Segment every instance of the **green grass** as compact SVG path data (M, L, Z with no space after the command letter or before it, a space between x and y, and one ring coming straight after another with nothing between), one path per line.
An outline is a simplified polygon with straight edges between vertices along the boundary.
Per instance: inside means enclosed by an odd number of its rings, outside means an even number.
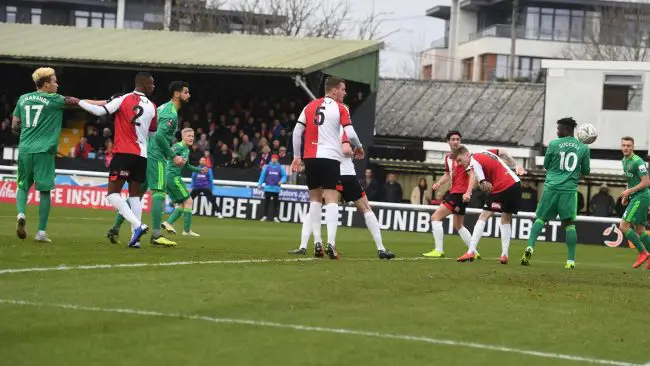
M0 299L40 303L36 305L0 303L0 364L8 365L448 365L560 365L581 362L455 345L432 344L420 341L291 329L256 325L216 323L205 319L187 319L192 316L237 319L422 337L641 364L650 360L647 321L650 271L630 269L635 251L594 246L578 246L576 270L564 270L565 246L540 242L530 268L517 264L525 243L513 242L510 266L499 265L496 259L500 252L500 241L485 239L480 247L484 260L460 265L453 260L423 260L379 261L367 230L339 228L338 245L342 260L308 260L301 262L231 263L11 273L0 274ZM30 206L27 241L15 238L15 207L0 204L0 269L106 264L263 259L291 259L285 252L298 244L300 225L194 217L193 228L201 238L176 237L179 247L172 249L145 247L139 251L109 244L103 235L112 222L113 213L107 211L53 208L48 232L54 244L41 245L32 241L38 210ZM385 244L402 259L416 258L433 247L431 234L384 232ZM51 304L161 312L180 316L162 316L56 308ZM464 246L456 236L446 238L447 255L453 258L463 253ZM126 239L127 227L123 228L122 239Z

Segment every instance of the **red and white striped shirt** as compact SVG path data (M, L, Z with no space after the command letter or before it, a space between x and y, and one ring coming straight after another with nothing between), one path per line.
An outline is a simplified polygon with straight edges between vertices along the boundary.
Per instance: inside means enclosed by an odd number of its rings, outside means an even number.
M148 133L157 131L157 110L156 105L152 102L142 93L134 91L113 100L105 105L104 107L109 114L114 114L115 130L115 139L113 147L113 153L118 153L138 155L143 157L147 157L147 147Z
M489 150L473 154L472 154L469 166L467 170L472 169L476 175L477 180L480 182L486 180L491 183L493 187L491 194L496 194L504 191L521 180L519 178L496 153L499 150Z
M325 97L311 101L303 110L297 121L305 126L303 159L316 158L322 158L342 161L342 154L340 128L351 125L351 120L348 108L343 104L329 97Z
M450 193L463 193L463 194L467 191L469 184L469 176L465 168L454 160L450 152L444 157L445 164L444 171L450 174L452 181L450 191Z

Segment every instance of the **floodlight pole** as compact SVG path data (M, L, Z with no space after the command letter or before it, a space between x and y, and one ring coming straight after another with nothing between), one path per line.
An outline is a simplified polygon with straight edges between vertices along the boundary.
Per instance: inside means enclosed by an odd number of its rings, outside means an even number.
M301 76L297 75L293 78L297 87L301 87L309 96L312 100L313 100L317 99L315 95L311 92Z

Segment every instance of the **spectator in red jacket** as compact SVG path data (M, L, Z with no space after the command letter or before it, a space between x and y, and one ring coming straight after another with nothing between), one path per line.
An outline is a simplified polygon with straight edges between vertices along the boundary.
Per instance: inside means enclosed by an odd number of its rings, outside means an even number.
M86 137L81 137L79 142L75 145L74 150L74 157L77 158L87 159L89 154L92 149L92 148L88 142Z

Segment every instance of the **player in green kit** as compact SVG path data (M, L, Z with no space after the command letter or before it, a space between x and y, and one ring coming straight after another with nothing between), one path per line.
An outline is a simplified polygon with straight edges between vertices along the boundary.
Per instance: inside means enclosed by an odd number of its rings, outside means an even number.
M174 154L173 160L168 160L166 178L166 189L172 203L177 206L168 220L162 224L165 229L169 231L174 230L172 226L175 221L182 215L184 219L184 228L183 235L196 236L200 236L191 230L191 222L193 202L187 189L185 184L182 180L182 171L185 166L193 172L199 172L206 173L208 168L195 167L188 164L190 148L194 141L194 131L190 128L186 128L182 130L182 141L173 145L172 149ZM181 161L185 163L180 168L177 163Z
M21 95L13 112L12 126L15 131L20 133L17 179L18 190L16 200L18 214L16 233L20 239L26 239L26 220L25 211L30 187L34 184L36 190L40 192L39 216L39 225L35 240L39 242L51 242L46 233L46 229L51 205L50 198L50 191L54 189L55 173L55 160L63 119L63 110L68 105L76 105L80 101L76 98L67 97L57 94L58 86L55 70L51 68L38 68L32 75L37 91Z
M568 250L568 258L565 268L570 269L575 268L575 252L577 241L577 235L575 227L575 220L577 212L577 190L580 177L590 174L590 152L587 146L574 137L574 130L578 123L572 118L564 118L557 121L557 138L550 142L544 157L544 167L547 172L545 180L543 194L537 207L536 219L531 231L527 247L521 259L521 265L529 265L538 238L546 222L553 220L559 217L566 232L566 242Z
M650 255L647 250L650 246L650 238L645 229L645 224L647 220L648 211L650 207L650 179L648 176L648 170L643 159L634 153L634 138L627 136L621 139L621 149L624 156L622 160L623 171L627 181L627 188L621 195L623 204L628 204L621 220L620 227L626 238L634 244L639 253L637 260L633 263L633 268L638 268L649 259ZM650 269L650 261L645 268Z
M167 162L173 155L171 144L178 126L178 111L190 100L189 83L182 81L174 81L168 86L171 97L170 101L157 108L158 127L156 133L149 138L147 156L147 170L146 185L142 192L145 192L147 187L152 191L152 204L151 208L152 218L152 234L151 241L152 245L171 247L177 244L161 235L161 225L163 210L165 202L165 182ZM125 219L118 213L114 227L108 231L107 236L111 242L116 243L120 228ZM182 167L186 163L178 160L178 164ZM175 234L175 230L170 232Z

